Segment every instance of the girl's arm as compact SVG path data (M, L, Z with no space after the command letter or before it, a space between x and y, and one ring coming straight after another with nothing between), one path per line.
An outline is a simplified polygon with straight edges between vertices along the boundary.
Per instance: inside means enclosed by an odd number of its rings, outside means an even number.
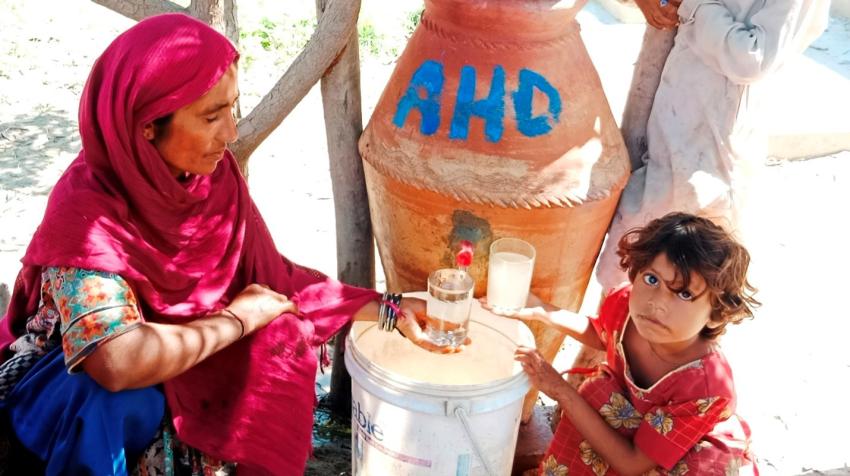
M550 397L558 401L564 413L577 430L588 442L595 452L601 456L617 473L624 476L631 475L641 475L659 465L636 447L630 439L626 438L611 427L595 409L590 406L572 386L564 382Z
M789 54L800 53L825 30L828 21L829 9L829 0L772 0L765 2L763 7L747 20L741 17L747 12L734 14L726 5L727 0L683 0L678 10L681 22L676 40L690 47L705 63L725 76L732 82L744 84L758 80L779 67Z
M605 347L595 330L589 318L567 310L556 308L546 311L552 327L566 334L585 345L598 350L605 350Z
M297 313L297 307L284 296L258 284L251 284L227 306L228 311L217 311L207 316L184 324L163 324L144 322L137 327L101 344L80 363L85 372L104 388L113 391L145 387L161 383L179 375L240 338L264 326L282 314L288 312Z
M562 410L576 429L588 442L595 452L620 475L640 475L659 465L651 459L633 444L631 440L624 437L611 427L595 409L590 406L572 386L568 384L554 368L534 349L519 347L515 358L520 361L532 384L546 394L558 401Z
M502 315L520 320L527 323L537 321L555 329L569 336L587 346L599 350L605 350L604 346L592 325L589 318L544 302L533 294L529 294L527 304L525 308L515 313ZM489 310L494 311L487 303L484 297L481 302L483 307Z

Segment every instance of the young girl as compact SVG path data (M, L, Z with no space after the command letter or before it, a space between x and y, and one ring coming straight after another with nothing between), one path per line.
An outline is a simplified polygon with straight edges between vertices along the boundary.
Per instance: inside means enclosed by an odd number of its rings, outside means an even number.
M528 307L515 316L525 321L536 320L551 325L590 347L606 351L606 362L599 365L577 391L535 350L520 347L516 354L533 385L559 402L564 413L539 469L542 476L640 474L653 471L660 475L757 474L748 446L749 428L734 414L736 401L732 372L716 341L727 325L752 316L752 307L759 304L752 296L754 289L745 278L750 254L727 233L709 220L682 213L672 213L626 234L619 242L620 265L627 270L631 284L613 291L603 302L599 317L588 319L530 298Z

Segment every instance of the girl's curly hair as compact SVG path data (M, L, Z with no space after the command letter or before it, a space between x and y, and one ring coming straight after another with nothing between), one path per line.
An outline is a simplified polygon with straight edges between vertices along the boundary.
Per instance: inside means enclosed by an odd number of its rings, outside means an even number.
M705 280L712 311L710 317L713 322L720 323L716 328L704 327L699 335L711 340L723 334L728 323L737 324L744 319L753 317L752 309L761 304L753 297L757 290L748 281L746 275L750 260L749 252L723 229L709 220L689 214L676 212L650 222L644 227L631 230L620 239L617 253L620 258L620 266L628 272L629 279L633 282L639 272L649 266L659 253L664 253L676 269L677 278L681 278L681 288L677 292L688 288L692 271L698 274Z

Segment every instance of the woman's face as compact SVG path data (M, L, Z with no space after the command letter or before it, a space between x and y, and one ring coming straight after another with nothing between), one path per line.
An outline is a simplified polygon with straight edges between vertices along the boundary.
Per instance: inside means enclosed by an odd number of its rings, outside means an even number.
M153 143L174 176L178 177L184 173L203 175L210 175L223 157L227 145L235 141L238 136L233 109L239 94L237 83L237 70L234 62L228 69L216 85L203 96L192 103L175 111L170 121L164 129L157 131L152 123L146 124L143 129L143 136Z

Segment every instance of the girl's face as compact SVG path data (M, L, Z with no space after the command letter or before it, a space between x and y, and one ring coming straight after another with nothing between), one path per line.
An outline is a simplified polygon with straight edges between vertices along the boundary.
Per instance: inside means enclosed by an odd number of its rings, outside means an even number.
M691 272L689 288L677 292L673 289L680 289L682 282L681 276L677 276L676 269L663 252L654 258L647 268L639 271L635 278L629 304L629 309L632 321L640 335L651 343L666 345L674 349L683 348L697 340L703 327L716 325L710 320L711 306L703 277L696 273Z
M227 145L235 141L238 136L235 119L232 110L238 97L237 72L235 62L229 68L216 85L203 96L192 103L175 111L171 120L163 133L155 134L153 123L145 125L143 132L145 138L151 140L173 175L178 178L183 172L201 175L210 175L224 156Z

